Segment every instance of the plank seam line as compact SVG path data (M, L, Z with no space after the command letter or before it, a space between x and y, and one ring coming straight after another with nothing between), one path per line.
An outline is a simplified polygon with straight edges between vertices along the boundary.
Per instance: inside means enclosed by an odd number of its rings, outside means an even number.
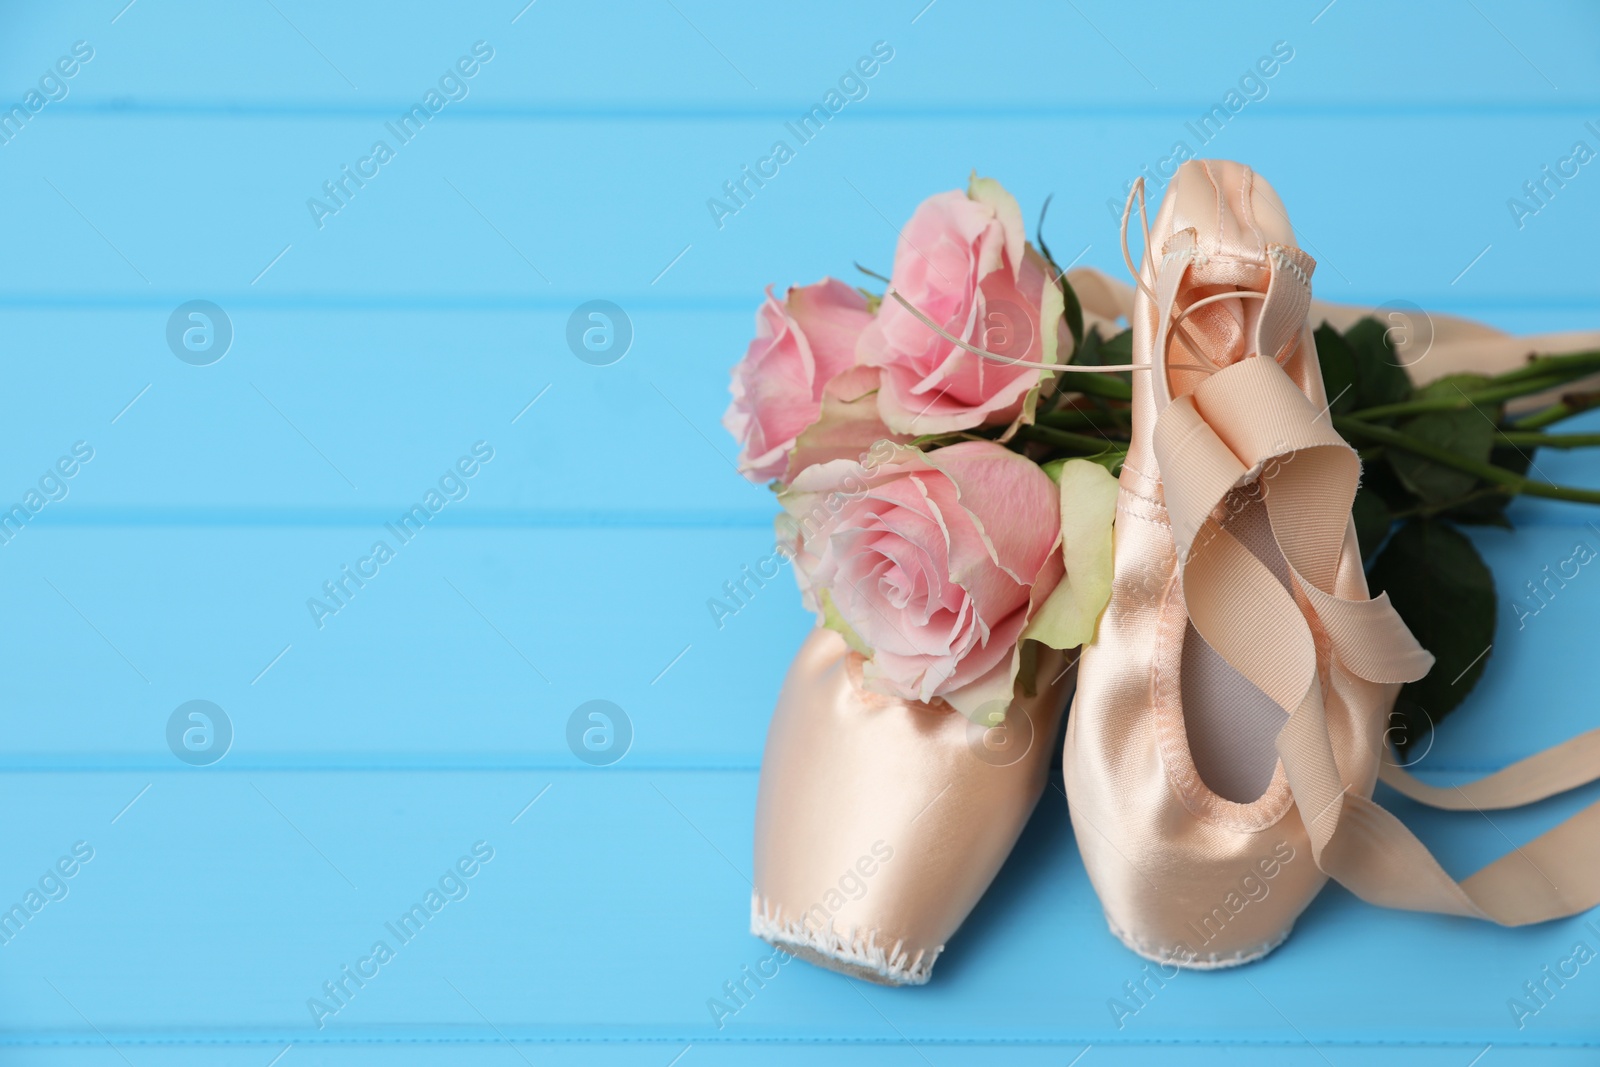
M909 121L970 120L1010 122L1091 121L1115 118L1164 121L1190 119L1216 102L1210 98L1165 104L1098 102L1073 105L967 105L940 103L917 105L881 104L874 109L850 116L851 123L878 126ZM564 123L576 121L627 122L662 121L689 124L782 121L805 112L815 101L798 99L793 103L747 108L694 105L483 105L453 118L452 125L535 122ZM327 121L385 119L405 112L414 101L355 106L326 103L292 104L254 102L183 104L160 100L80 101L58 108L57 119L145 118L157 120L214 119L273 121L314 119ZM1425 117L1471 119L1488 117L1565 119L1589 117L1600 105L1600 98L1559 103L1472 101L1451 102L1409 101L1280 102L1253 121L1384 119Z
M234 761L232 766L213 766L206 769L206 776L254 773L340 774L345 773L416 773L439 774L474 773L521 774L531 772L602 776L634 775L652 773L675 774L757 774L761 769L759 763L717 764L664 764L658 763L592 768L551 760L522 763L492 762L424 765L415 763L318 765L314 763L271 763ZM186 767L168 767L165 760L146 763L134 762L100 765L32 766L14 761L0 761L0 774L158 774L193 775L194 769ZM1487 775L1503 770L1503 766L1441 766L1422 770L1421 777L1463 774ZM1548 799L1576 794L1593 784Z
M141 1046L171 1046L262 1045L286 1041L307 1045L346 1046L350 1045L503 1044L507 1038L517 1043L553 1045L576 1044L601 1046L692 1042L698 1044L832 1046L897 1046L906 1044L989 1047L1035 1047L1076 1046L1086 1043L1131 1047L1246 1046L1269 1048L1304 1048L1306 1040L1223 1037L1134 1038L1107 1036L1087 1037L912 1036L908 1037L870 1035L818 1037L801 1035L741 1036L683 1032L628 1036L607 1036L531 1034L507 1028L506 1036L464 1034L447 1036L317 1035L301 1031L285 1031L272 1035L196 1037L161 1033L106 1032L105 1037L85 1033L18 1037L0 1034L0 1047L53 1047L100 1046L108 1043ZM1332 1038L1319 1034L1316 1043L1336 1048L1477 1048L1491 1039L1434 1041L1414 1039ZM1524 1041L1500 1037L1492 1041L1497 1048L1553 1049L1600 1048L1600 1041L1591 1039Z

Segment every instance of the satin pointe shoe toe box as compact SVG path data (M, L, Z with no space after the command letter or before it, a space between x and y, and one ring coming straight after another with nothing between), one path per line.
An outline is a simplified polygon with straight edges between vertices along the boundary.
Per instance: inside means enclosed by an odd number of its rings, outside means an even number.
M860 688L860 660L837 634L820 628L811 632L789 671L769 730L757 803L752 933L811 962L886 985L925 984L940 953L998 872L1043 792L1070 675L1058 653L1040 655L1032 696L1020 692L1001 728L984 729L944 705L930 706L873 694Z

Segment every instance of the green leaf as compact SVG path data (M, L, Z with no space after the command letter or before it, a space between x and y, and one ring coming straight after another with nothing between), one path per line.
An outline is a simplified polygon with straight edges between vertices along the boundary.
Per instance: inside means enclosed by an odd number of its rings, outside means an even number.
M1330 401L1330 411L1334 414L1342 414L1352 409L1357 401L1355 355L1351 347L1341 334L1329 324L1325 323L1315 330L1314 338L1326 396Z
M1069 362L1082 366L1102 366L1110 364L1127 364L1132 362L1132 330L1125 330L1108 339L1102 339L1096 327L1088 331L1083 345ZM1131 400L1131 372L1121 372L1113 374L1086 374L1072 375L1062 384L1061 389L1113 400Z
M1072 381L1061 388L1085 395L1113 401L1131 402L1132 394L1131 383L1126 380L1127 374L1092 374L1072 375Z
M1483 389L1489 385L1491 380L1485 376L1467 373L1447 375L1431 382L1417 390L1418 397L1439 397L1463 399L1472 393ZM1495 417L1496 411L1492 408L1484 409L1491 419Z
M1426 412L1403 422L1398 428L1403 432L1424 442L1449 450L1474 461L1487 462L1496 440L1496 427L1476 408L1459 411ZM1478 482L1474 475L1435 463L1399 448L1390 447L1385 454L1390 466L1403 484L1429 504L1449 501L1468 494Z
M1532 457L1536 449L1517 446L1497 446L1490 453L1490 462L1519 475L1526 475L1532 463Z
M1096 365L1119 364L1132 363L1132 329L1125 329L1102 343L1099 348L1099 358Z
M1455 709L1475 685L1484 670L1494 638L1496 623L1496 598L1492 576L1469 539L1447 523L1430 519L1413 519L1400 526L1368 571L1373 593L1387 592L1392 604L1420 643L1437 657L1434 666L1424 678L1404 686L1396 711L1406 729L1397 742L1402 751Z
M1369 492L1384 503L1391 514L1410 511L1421 503L1417 495L1401 482L1387 463L1376 461L1363 465L1361 490Z
M1388 341L1387 328L1377 319L1369 317L1356 322L1343 336L1353 355L1355 409L1398 403L1409 398L1412 392L1411 383Z
M1085 339L1082 308L1073 288L1051 253L1044 239L1042 230L1048 209L1053 198L1052 194L1046 196L1042 205L1035 235L1035 244L1049 265L1055 271L1064 302L1064 318L1073 341L1073 349L1075 353L1081 349Z
M1097 325L1088 329L1081 345L1076 348L1073 357L1069 362L1079 365L1101 365L1103 361L1098 352L1104 342Z
M1513 498L1513 494L1478 491L1454 506L1442 509L1434 513L1437 517L1461 524L1492 526L1508 530L1514 529L1513 525L1505 513L1508 504Z
M1488 525L1509 529L1514 528L1504 512L1516 494L1501 492L1493 493L1473 494L1471 498L1439 512L1439 516L1458 523L1473 525ZM1530 467L1534 449L1496 446L1490 453L1489 462L1519 475L1525 475Z
M1058 282L1064 301L1064 317L1073 341L1073 349L1075 353L1084 343L1084 321L1081 303L1068 279L1064 271L1059 274Z
M1363 485L1358 491L1354 500L1353 514L1359 546L1364 561L1369 561L1387 536L1392 524L1389 508L1378 494Z

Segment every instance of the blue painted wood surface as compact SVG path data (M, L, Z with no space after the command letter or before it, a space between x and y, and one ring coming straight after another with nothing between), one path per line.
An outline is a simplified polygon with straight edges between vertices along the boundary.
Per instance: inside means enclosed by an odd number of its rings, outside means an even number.
M1588 4L1241 3L1222 10L1108 4L830 3L777 11L708 1L426 5L98 0L0 15L0 98L51 97L0 145L6 252L0 260L0 504L18 500L80 442L94 453L0 549L2 715L0 904L20 900L77 847L94 852L0 951L0 1062L17 1064L698 1063L877 1063L1590 1064L1600 1057L1600 969L1586 968L1519 1029L1506 1002L1598 931L1581 919L1517 931L1376 910L1330 888L1280 953L1237 973L1181 975L1119 1027L1107 1005L1142 968L1105 930L1055 789L926 989L867 989L796 962L719 1030L705 1002L766 950L746 932L752 805L765 725L786 661L810 625L785 575L718 627L705 602L770 548L771 497L736 477L718 417L762 287L889 265L899 224L919 200L981 169L1014 190L1030 218L1055 194L1046 235L1059 257L1120 270L1108 200L1166 156L1278 41L1294 53L1202 150L1251 162L1276 184L1318 262L1318 295L1373 304L1399 298L1529 332L1600 325L1600 178L1584 167L1519 226L1506 202L1583 140L1600 146L1600 13ZM1439 734L1420 770L1437 782L1483 772L1598 724L1594 638L1600 579L1586 572L1521 627L1509 598L1580 539L1600 546L1595 513L1544 503L1515 507L1518 530L1475 533L1502 589L1500 635L1480 689ZM1600 795L1596 788L1488 821L1389 800L1461 876ZM720 228L705 205L882 40L894 53L835 120ZM320 1028L307 1006L478 843L494 855ZM306 606L476 447L493 451L441 512L322 624ZM455 97L319 227L307 205L432 87ZM621 763L590 769L567 747L568 716L593 698L624 708L634 737ZM623 306L635 332L625 359L600 368L568 350L568 315L593 298ZM223 707L235 737L220 763L191 768L168 749L168 718L190 699ZM219 363L193 367L168 349L168 316L196 298L224 307L235 337ZM1540 456L1551 480L1600 485L1593 458ZM93 57L40 85L80 41ZM480 41L472 77L439 82Z

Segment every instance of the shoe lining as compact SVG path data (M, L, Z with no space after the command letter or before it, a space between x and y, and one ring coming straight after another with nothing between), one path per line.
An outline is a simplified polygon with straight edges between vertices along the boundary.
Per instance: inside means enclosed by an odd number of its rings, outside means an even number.
M1190 623L1186 627L1180 670L1181 699L1187 739L1197 773L1208 788L1225 799L1242 804L1258 800L1269 788L1278 761L1275 740L1288 718L1283 709L1224 660ZM1255 485L1231 493L1224 505L1230 516L1222 525L1288 588L1291 575L1272 533L1269 517Z

